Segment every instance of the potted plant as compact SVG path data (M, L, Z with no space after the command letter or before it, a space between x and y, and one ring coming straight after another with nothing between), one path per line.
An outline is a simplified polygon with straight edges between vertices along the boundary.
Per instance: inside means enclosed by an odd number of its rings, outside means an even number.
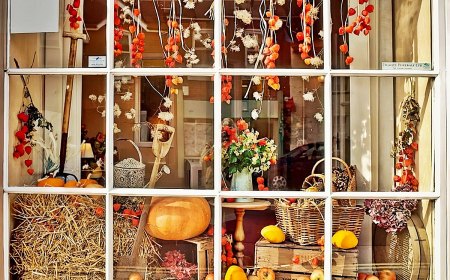
M253 173L259 173L262 177L263 172L268 170L270 166L276 163L276 146L273 139L263 138L259 138L259 132L254 130L250 130L248 123L241 119L237 121L235 126L231 119L224 119L222 129L222 164L223 172L232 178L231 183L231 190L238 191L253 191L252 176ZM235 202L250 202L254 199L244 198L238 198Z

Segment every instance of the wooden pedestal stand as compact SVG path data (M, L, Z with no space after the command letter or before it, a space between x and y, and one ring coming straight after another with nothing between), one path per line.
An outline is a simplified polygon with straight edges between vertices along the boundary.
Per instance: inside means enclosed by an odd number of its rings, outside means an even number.
M254 200L254 202L246 202L238 203L240 202L232 203L222 203L222 208L228 208L235 209L236 223L236 228L234 234L234 239L235 243L234 247L236 250L236 256L239 267L244 267L243 261L244 255L243 251L245 247L242 242L245 240L244 221L245 210L255 210L260 211L265 210L272 204L268 201L262 200Z

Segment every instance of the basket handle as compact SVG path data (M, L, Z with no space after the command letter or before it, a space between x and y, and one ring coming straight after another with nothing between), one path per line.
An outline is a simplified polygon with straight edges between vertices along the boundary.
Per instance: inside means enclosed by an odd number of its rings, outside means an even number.
M139 162L142 163L142 155L140 151L138 146L135 143L135 142L129 139L123 138L119 138L114 141L114 142L119 141L127 141L133 145L137 152L139 157Z
M352 175L350 169L348 165L345 161L340 158L336 157L332 157L332 160L335 160L339 162L345 167L346 171L348 173L349 179ZM315 170L319 164L325 161L325 159L323 158L316 162L312 169L312 174L315 174Z
M307 176L304 180L301 187L302 189L306 189L305 184L309 182L308 181L309 179L313 179L314 183L315 182L314 178L316 177L320 179L322 179L323 183L325 180L325 176L321 174L312 174L308 176Z

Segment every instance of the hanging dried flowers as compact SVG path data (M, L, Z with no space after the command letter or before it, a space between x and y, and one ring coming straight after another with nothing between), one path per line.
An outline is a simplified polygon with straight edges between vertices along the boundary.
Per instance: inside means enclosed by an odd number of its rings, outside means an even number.
M368 0L360 0L358 5L355 7L351 7L346 11L342 10L343 5L341 4L341 26L339 29L339 35L341 35L343 43L339 47L340 51L345 55L347 55L345 61L346 65L350 65L354 59L349 53L349 49L347 44L350 34L355 34L353 35L358 36L361 34L368 35L371 29L370 20L370 13L374 12L374 5L370 4ZM360 14L357 13L360 11Z
M80 27L80 23L82 22L82 18L78 15L80 4L80 0L74 0L72 4L68 4L66 8L70 16L69 19L71 29L76 30Z
M187 280L192 278L192 276L196 274L198 269L196 265L188 262L187 261L184 254L177 250L173 250L166 253L163 261L162 266L169 269L170 273L175 279L180 280Z
M243 23L247 25L251 23L252 21L252 16L250 12L244 9L245 10L236 10L234 11L234 15L235 15L237 19L241 20Z
M393 179L394 183L393 192L409 192L418 191L419 182L415 175L415 154L418 149L418 144L415 139L417 135L417 127L420 120L420 107L418 103L414 98L414 82L410 80L406 82L409 84L410 88L400 106L401 122L402 131L400 132L392 149L391 155L396 161L395 165L396 173ZM418 200L365 200L365 207L366 213L372 217L374 223L388 232L397 232L407 227L407 222L410 218L413 211L417 208Z
M320 4L316 7L314 1L304 0L298 0L297 5L302 11L299 16L301 21L301 30L296 33L296 38L299 42L298 48L301 58L306 65L311 65L317 68L323 64L323 61L320 56L322 53L322 51L316 52L314 41L314 22L318 19L319 9ZM320 36L322 38L324 37Z

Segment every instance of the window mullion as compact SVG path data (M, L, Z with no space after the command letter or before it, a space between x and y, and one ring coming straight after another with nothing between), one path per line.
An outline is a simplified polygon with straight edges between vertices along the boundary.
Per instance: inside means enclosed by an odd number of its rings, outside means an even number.
M8 148L9 150L9 133L4 133L3 136L3 189L8 188L9 176L9 165L8 167L9 160L9 156L8 158L9 153ZM9 116L9 76L6 72L4 75L4 82L3 105L3 127L4 131L9 131L9 118L6 116Z
M3 268L4 278L5 280L9 280L10 278L10 230L11 226L10 224L11 220L10 215L10 203L9 199L10 195L11 194L5 193L3 195L3 263L4 267Z
M324 265L325 279L331 280L332 264L332 247L331 243L332 231L332 217L331 178L332 172L331 170L332 146L332 79L331 74L328 73L325 77L324 88L324 127L325 165L325 193L327 197L326 199L325 212L325 230L324 228L325 238Z

